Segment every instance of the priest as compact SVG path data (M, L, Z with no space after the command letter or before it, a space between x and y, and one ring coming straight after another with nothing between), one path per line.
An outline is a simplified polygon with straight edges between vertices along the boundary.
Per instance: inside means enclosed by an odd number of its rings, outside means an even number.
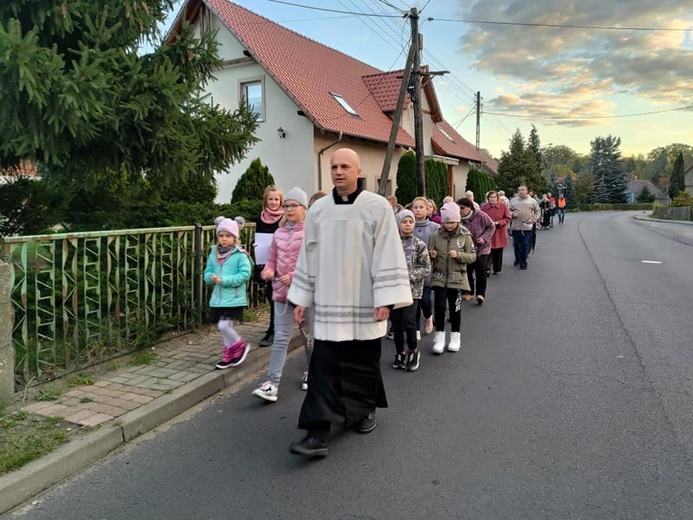
M299 417L299 428L308 431L304 439L289 446L291 453L311 457L325 457L328 452L327 443L331 422L341 422L361 433L369 433L376 428L376 407L388 407L380 369L381 339L387 332L387 321L391 309L411 305L412 299L406 262L391 206L385 198L362 189L357 181L361 175L360 159L355 151L343 147L331 156L331 175L334 187L332 193L316 202L308 213L304 225L304 236L299 257L287 298L296 305L295 318L301 324L307 307L314 307L314 348L309 368L308 389Z

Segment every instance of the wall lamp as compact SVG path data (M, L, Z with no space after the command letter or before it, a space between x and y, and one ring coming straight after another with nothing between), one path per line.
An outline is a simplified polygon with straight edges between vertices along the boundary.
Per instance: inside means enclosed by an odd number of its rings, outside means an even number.
M283 139L286 137L286 133L284 129L281 127L280 126L277 130L278 137L281 139Z

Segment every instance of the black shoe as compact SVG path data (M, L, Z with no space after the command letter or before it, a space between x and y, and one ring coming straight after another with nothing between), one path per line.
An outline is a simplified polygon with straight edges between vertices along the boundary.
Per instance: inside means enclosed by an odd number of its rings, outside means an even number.
M489 278L491 274L491 270L490 269L486 269L486 277Z
M376 427L376 413L377 412L373 411L366 416L357 423L354 428L358 433L366 434L372 432Z
M495 271L494 270L493 275L500 275L501 273L501 271Z
M405 369L406 363L406 356L404 352L400 353L398 352L395 357L395 359L392 365L394 369L403 370Z
M386 339L392 341L394 338L394 333L391 331L386 334Z
M291 444L289 449L292 454L310 457L326 457L328 454L327 442L317 438L307 435L302 441Z
M523 270L527 270L527 265L524 265L519 267L521 268L519 269Z
M264 337L260 340L259 345L261 347L267 347L272 345L273 343L274 337L274 333L272 332L267 332Z
M420 357L420 353L417 348L417 350L411 351L407 354L406 370L411 372L416 371L419 367Z
M518 264L520 263L516 260L513 265L516 266L520 265Z

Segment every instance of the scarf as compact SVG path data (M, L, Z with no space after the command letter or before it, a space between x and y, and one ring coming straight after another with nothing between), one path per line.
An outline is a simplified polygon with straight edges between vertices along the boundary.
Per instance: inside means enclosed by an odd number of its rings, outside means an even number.
M273 224L277 222L284 216L284 212L282 207L275 211L271 210L268 208L264 208L260 216L262 221L267 224Z
M235 246L226 246L228 247L217 246L216 252L217 254L217 259L220 264L223 264L228 257L229 257L233 250Z
M465 217L461 217L461 222L465 223L469 221L473 216L476 210L472 209L471 210L467 216Z

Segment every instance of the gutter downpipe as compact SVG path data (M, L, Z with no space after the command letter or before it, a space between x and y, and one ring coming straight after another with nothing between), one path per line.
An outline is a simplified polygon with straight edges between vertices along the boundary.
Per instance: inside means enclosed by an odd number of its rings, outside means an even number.
M318 191L322 191L322 173L321 158L323 153L340 142L341 142L343 136L342 131L340 131L337 139L333 142L327 146L318 151Z

